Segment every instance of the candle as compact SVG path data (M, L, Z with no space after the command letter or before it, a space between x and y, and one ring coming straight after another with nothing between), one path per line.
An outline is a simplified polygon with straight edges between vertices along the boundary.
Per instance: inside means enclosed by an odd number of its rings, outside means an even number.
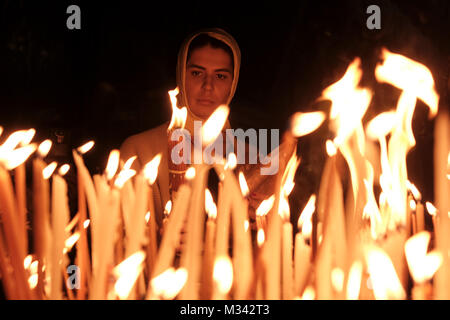
M23 239L24 246L23 250L28 253L28 245L27 222L27 218L26 195L26 176L25 163L23 163L15 169L15 173L14 177L15 181L15 185L17 204L17 209L19 216L19 229L20 235Z
M416 212L417 228L417 232L420 232L425 230L425 223L424 208L423 204L420 202L418 202L416 208Z
M282 264L283 268L282 279L282 288L283 286L282 298L286 300L290 300L294 297L293 289L294 289L292 261L292 249L293 251L292 240L293 229L291 223L285 221L283 224L282 254Z
M305 243L305 241L301 232L298 232L295 237L294 265L294 296L300 296L303 291L305 287L308 274L311 264L311 247Z

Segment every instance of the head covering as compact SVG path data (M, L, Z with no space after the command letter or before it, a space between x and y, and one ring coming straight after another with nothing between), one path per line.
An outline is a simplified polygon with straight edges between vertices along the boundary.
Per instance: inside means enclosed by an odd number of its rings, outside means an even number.
M239 77L239 72L241 60L241 55L239 47L235 39L224 30L217 28L213 28L209 29L204 29L194 33L187 37L182 44L179 51L177 64L176 75L177 86L178 86L180 92L177 98L179 108L180 107L186 106L188 110L188 114L185 126L186 129L192 133L193 133L193 121L202 121L203 119L195 115L190 109L185 91L185 80L187 57L190 45L193 39L202 34L206 34L211 37L224 42L231 50L233 54L234 69L233 72L233 79L229 97L228 98L226 104L229 105L235 93ZM230 127L228 120L224 129Z

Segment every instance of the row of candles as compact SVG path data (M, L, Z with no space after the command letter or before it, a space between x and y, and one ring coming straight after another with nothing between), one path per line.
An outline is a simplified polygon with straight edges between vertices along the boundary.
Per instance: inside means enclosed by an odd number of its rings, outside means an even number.
M319 128L327 116L322 112L295 113L291 119L291 125L279 147L272 151L279 156L279 173L274 177L273 194L261 203L256 211L256 226L253 234L249 221L249 193L258 187L252 175L239 171L233 153L213 164L195 164L187 169L182 183L167 207L162 229L158 231L153 200L153 190L161 159L160 153L139 172L132 169L133 158L121 164L119 150L111 151L105 173L91 176L82 156L94 145L90 142L72 151L78 178L78 212L71 220L65 175L70 168L67 164L46 163L45 158L51 147L51 142L33 143L34 130L21 130L10 135L0 147L0 270L3 289L8 299L407 299L450 299L448 186L449 122L446 112L439 113L435 130L435 207L431 202L422 203L420 192L407 178L406 154L416 144L410 127L417 97L430 107L430 116L438 115L438 98L430 72L424 65L383 49L383 63L376 68L377 81L389 83L403 90L396 110L378 115L364 129L362 119L371 101L372 91L358 86L361 75L359 58L354 60L341 80L324 90L322 98L333 101L329 117L336 137L326 143L327 158L317 194L312 194L299 216L296 235L290 217L289 197L294 187L296 173L301 166L296 152L297 140ZM229 108L221 105L204 124L201 136L204 146L215 141L227 119ZM33 156L33 209L32 240L27 237L26 167L24 161ZM375 141L380 147L378 182L382 190L377 201L374 192L376 164L366 156L366 145ZM219 177L217 205L207 187L207 176L212 169ZM73 264L78 268L75 289L67 267ZM349 174L351 182L347 193L342 182L343 174ZM347 163L348 173L337 169L341 158ZM431 215L432 227L425 225L425 209ZM173 92L171 98L175 117L178 110ZM408 293L408 280L413 280L413 289ZM183 230L185 234L184 245L179 246Z

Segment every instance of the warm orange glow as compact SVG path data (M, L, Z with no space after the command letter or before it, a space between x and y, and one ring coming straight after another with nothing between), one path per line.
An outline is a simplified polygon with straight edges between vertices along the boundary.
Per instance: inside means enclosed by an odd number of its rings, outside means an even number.
M43 175L44 179L49 179L53 173L57 166L57 161L56 163L55 161L51 163L43 169Z
M145 215L145 217L144 217L147 224L149 222L151 214L149 210Z
M261 247L263 244L265 240L265 233L263 229L259 228L257 232L257 241L258 247Z
M5 142L0 146L0 153L3 157L8 153L16 149L19 144L23 145L28 139L29 138L29 134L27 130L18 130L9 135Z
M158 174L158 167L159 167L162 155L161 154L157 154L152 160L145 165L144 170L144 175L145 177L151 185L155 182Z
M231 152L227 157L227 160L225 164L224 169L234 170L236 168L237 164L237 158L235 153Z
M35 273L29 276L31 277L28 278L28 282L30 289L34 289L37 286L38 282L38 275L39 274Z
M38 154L43 158L45 158L48 154L52 146L52 142L50 139L46 139L39 145L38 150Z
M268 198L262 201L261 203L256 210L256 215L260 217L267 215L268 213L272 208L274 204L275 198L275 196L273 195Z
M345 275L343 270L339 268L334 268L331 273L331 277L332 283L333 288L338 292L342 292L343 288Z
M187 109L186 107L178 108L177 105L177 100L176 96L178 95L179 91L178 87L168 92L169 93L172 109L172 115L171 120L168 127L168 130L171 130L173 128L184 128L187 116Z
M397 120L395 111L391 111L385 112L379 114L369 122L366 128L366 132L369 138L374 139L378 139L383 138L391 132L395 125Z
M114 185L119 188L122 188L124 184L136 174L136 171L131 169L125 169L121 170L117 176L117 177L114 182Z
M315 298L315 291L313 287L311 286L307 286L309 287L306 287L301 298L301 300L314 300Z
M239 177L238 175L239 181L239 183L242 194L245 198L249 193L248 183L247 185L247 183L244 175L243 172L239 172Z
M90 141L81 146L77 148L78 152L82 154L83 154L87 153L90 149L91 150L95 143L94 141Z
M28 254L24 260L24 268L27 269L30 267L32 260L32 256L30 253L29 256Z
M131 169L132 164L133 164L137 157L138 156L132 156L134 157L130 157L125 163L123 167L124 170L129 169Z
M5 158L1 160L3 160L5 166L8 170L12 170L17 167L19 166L26 161L31 154L36 150L36 146L35 144L31 144L14 150L7 153Z
M118 278L114 286L115 292L120 299L127 299L137 279L143 268L142 264L145 258L145 251L138 251L127 258L118 265L113 269L113 274Z
M84 229L87 229L89 227L90 223L90 219L86 219L83 224Z
M301 137L306 135L318 129L321 125L325 119L325 113L320 111L315 112L310 112L306 113L298 112L293 115L291 119L291 131L293 136L297 137Z
M62 165L59 169L59 171L58 171L61 176L63 176L70 170L70 166L69 164L66 164Z
M334 141L328 140L326 142L326 150L327 154L331 157L335 155L336 155L337 151L336 147L333 142Z
M415 200L420 201L421 199L421 194L415 185L413 184L408 180L407 179L406 185L408 189L412 194L415 199Z
M119 166L120 154L119 150L117 150L115 149L110 152L106 168L105 173L106 171L106 177L108 181L112 179L116 173Z
M151 284L153 292L156 296L167 300L171 300L175 298L184 286L187 280L188 274L186 268L180 268L175 271L173 266L151 280Z
M406 298L405 292L398 278L397 274L390 258L383 250L375 246L371 246L367 245L365 252L365 254L368 270L372 281L374 297L378 300L388 300L392 299L397 300Z
M202 127L202 141L203 145L208 145L214 142L221 132L226 122L229 112L228 106L224 105L220 105L210 116L205 122Z
M70 251L75 244L79 239L80 237L80 233L78 232L76 232L68 238L65 242L65 247L63 252L64 254Z
M431 236L429 232L424 231L416 234L407 240L405 244L405 254L410 272L413 278L416 283L423 283L431 279L442 263L442 255L438 252L434 251L427 254L428 247Z
M362 263L359 261L355 261L352 265L350 269L348 278L347 287L347 299L350 300L357 300L359 297L360 289L361 285L362 271Z
M386 82L393 85L402 90L407 91L419 98L429 106L432 117L437 114L439 97L435 89L433 77L430 71L426 66L399 54L392 53L383 47L382 54L383 63L375 68L375 75L378 81L382 82Z
M230 291L233 281L233 268L231 260L228 256L221 256L216 259L214 265L213 276L214 282L215 282L220 293L226 294Z
M209 189L205 189L205 208L209 218L211 219L215 219L217 216L217 207L214 201L211 193Z
M189 167L191 168L188 168L185 174L185 178L188 180L192 180L195 177L196 171L194 167Z
M305 222L310 221L314 212L316 208L315 205L316 199L316 195L312 194L309 199L303 210L299 216L297 225L298 229L302 229L303 225L304 227Z
M21 143L22 146L28 145L32 140L36 132L36 130L32 128L33 129L30 129L25 132L22 140Z
M426 208L428 212L431 216L436 216L437 212L437 210L435 206L431 203L430 202L426 202Z

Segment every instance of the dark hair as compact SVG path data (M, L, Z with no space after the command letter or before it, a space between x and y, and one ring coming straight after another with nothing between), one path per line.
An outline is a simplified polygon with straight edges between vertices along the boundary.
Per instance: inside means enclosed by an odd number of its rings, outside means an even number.
M202 48L209 45L213 48L217 49L221 49L223 50L230 56L233 69L234 71L234 55L230 47L222 41L212 37L206 34L200 34L192 40L189 46L186 62L187 60L188 62L192 51L196 49Z

